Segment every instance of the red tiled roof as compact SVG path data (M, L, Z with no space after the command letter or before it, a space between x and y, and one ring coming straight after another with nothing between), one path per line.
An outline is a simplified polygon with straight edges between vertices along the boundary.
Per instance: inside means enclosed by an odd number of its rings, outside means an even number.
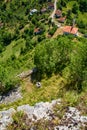
M60 22L64 22L66 19L66 15L65 17L61 17L57 20Z
M47 9L46 8L42 8L41 11L42 12L46 12Z
M39 28L35 28L34 31L34 33L37 33L42 30Z
M56 10L55 14L61 16L62 14L61 10Z
M78 30L78 28L71 26L66 26L63 28L63 32L64 32L72 34L76 34Z
M34 31L35 34L37 32L41 29L39 28L35 28Z

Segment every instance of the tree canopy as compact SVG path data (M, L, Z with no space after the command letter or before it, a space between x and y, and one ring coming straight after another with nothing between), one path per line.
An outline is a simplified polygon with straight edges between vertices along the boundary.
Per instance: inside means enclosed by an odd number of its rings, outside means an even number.
M80 41L76 42L72 41L72 38L62 37L61 35L61 37L54 40L52 40L48 41L48 40L43 42L36 47L34 59L34 64L35 62L37 69L38 67L39 75L41 75L41 76L45 74L48 76L52 74L53 73L61 73L62 75L62 71L68 67L70 73L68 79L70 81L70 85L73 84L74 84L73 88L78 90L82 89L84 81L85 83L87 82L86 78L87 68L87 56L86 58L87 52L87 42L85 39L85 43L83 39Z

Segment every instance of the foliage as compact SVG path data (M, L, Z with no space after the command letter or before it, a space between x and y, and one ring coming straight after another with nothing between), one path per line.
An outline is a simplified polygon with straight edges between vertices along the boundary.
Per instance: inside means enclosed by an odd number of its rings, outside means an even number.
M67 38L62 37L60 38L56 39L58 40L54 40L46 41L43 45L43 43L37 46L37 47L35 51L34 62L36 65L36 66L41 74L47 73L45 74L49 75L53 73L61 71L67 64L69 59L69 57L68 52L71 51L70 46L72 46L68 41L67 43Z
M77 48L76 52L72 53L71 56L70 63L71 61L70 66L71 71L71 75L72 83L73 81L76 85L76 90L77 88L79 92L80 91L82 90L82 82L83 82L85 78L84 73L86 73L87 66L86 68L87 64L86 65L87 56L86 58L87 52L87 43L83 43L85 44L81 43Z
M49 16L51 12L51 10L50 10L43 14L43 12L41 15L40 10L44 7L48 8L47 7L47 0L41 1L43 0L22 0L16 1L18 0L5 1L1 0L0 3L0 20L3 24L3 25L0 29L0 94L7 92L11 89L13 89L18 82L17 75L36 66L38 69L38 74L34 76L39 80L41 80L42 78L43 85L44 83L43 88L42 88L38 90L36 89L34 84L31 88L33 92L32 93L28 93L26 92L22 101L18 102L15 106L25 103L29 103L33 104L37 102L38 101L44 101L51 100L57 98L60 93L60 95L62 94L57 91L59 91L59 87L63 86L63 89L70 90L75 90L79 92L83 91L87 86L87 62L86 64L87 58L86 59L87 51L87 43L86 39L82 38L76 38L72 36L59 36L58 38L54 39L46 39L47 33L48 32L52 36L55 32L57 28L52 22L51 24L51 19L48 19ZM86 18L87 14L87 4L86 0L75 0L77 1L69 0L59 0L57 5L59 9L61 9L64 15L67 15L67 19L66 23L71 24L72 26L72 22L75 17L76 22L82 33L86 33L87 31L87 22ZM60 79L61 78L51 81L48 80L53 80L49 78L47 81L47 77L50 77L54 73L57 75L61 75L66 81L67 82L61 81L60 85L58 83ZM34 35L34 29L40 27L44 32L40 34L42 35ZM38 10L37 14L30 15L30 11L34 8ZM43 80L43 76L47 82ZM73 99L71 102L74 103Z
M83 0L75 0L77 1L73 0L59 0L58 5L58 9L59 7L62 11L62 12L66 14L67 18L66 20L66 24L71 25L73 24L73 20L75 20L75 21L74 25L78 25L76 26L80 28L79 29L80 32L85 34L84 30L85 31L86 30L87 32L87 21L86 16L87 18L87 12L86 14L87 10L87 1Z
M80 4L80 10L83 12L87 12L87 1L85 0L78 0Z
M22 129L27 130L30 128L26 122L27 118L27 114L26 116L23 112L17 112L17 114L16 112L14 116L13 114L13 123L12 124L8 126L7 130L24 130Z
M75 3L74 5L73 3L72 12L75 14L77 14L79 9L79 5Z
M22 0L16 1L18 0L13 0L11 1L0 1L0 23L4 24L2 25L4 26L0 26L0 80L2 85L0 87L3 89L0 89L0 94L4 92L6 92L15 87L16 84L18 80L16 77L18 73L20 73L25 70L31 69L33 65L33 59L32 55L34 54L33 51L34 47L38 44L36 43L43 41L45 38L45 30L47 26L47 25L44 24L48 21L48 15L49 15L51 11L47 12L44 14L40 14L40 11L43 6L47 7L47 0L41 1L35 0L37 1L31 0ZM35 36L34 33L34 29L38 27L41 28L43 30L43 34L42 34L39 36ZM32 15L30 15L30 11L35 8L38 10L37 14L35 13ZM45 23L42 23L40 22L43 18L44 22ZM37 16L38 13L38 18Z
M72 88L78 90L78 91L82 90L82 84L86 78L85 75L87 69L86 66L87 66L86 63L87 57L86 59L87 51L87 44L86 40L83 40L82 38L81 42L78 43L78 47L75 42L71 42L71 39L73 39L73 37L69 38L63 37L61 37L55 40L46 41L46 43L41 43L43 44L38 45L35 51L34 62L35 63L37 68L38 68L38 72L41 77L45 74L48 76L49 76L53 73L57 73L61 72L67 67L69 68L70 72L69 76L67 80L71 81L70 82L69 86L71 85ZM86 83L86 80L85 81Z

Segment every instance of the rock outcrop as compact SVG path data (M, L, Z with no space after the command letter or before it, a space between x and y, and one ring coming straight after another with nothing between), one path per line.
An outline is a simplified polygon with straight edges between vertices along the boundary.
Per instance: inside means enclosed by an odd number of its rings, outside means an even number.
M24 105L17 107L17 110L15 110L12 108L8 110L4 111L1 111L0 114L0 130L6 130L6 127L13 122L12 115L16 112L18 112L23 111L32 122L36 122L40 120L46 120L46 119L50 121L52 120L52 117L54 113L54 118L55 118L59 115L55 115L54 112L55 105L61 105L61 101L60 99L58 100L54 100L50 103L48 102L44 102L36 103L35 106L30 106L29 104L25 105ZM53 126L54 130L81 130L81 127L85 127L87 122L87 116L82 116L80 112L77 108L71 107L67 107L67 108L64 115L63 116L61 120L58 124L59 125ZM60 112L60 110L57 111ZM51 130L51 128L49 129Z
M11 103L17 101L17 100L22 98L21 92L20 91L20 87L19 87L15 88L15 89L8 92L7 94L0 96L0 104L6 104Z
M45 119L46 119L50 120L51 118L50 114L53 112L52 109L55 104L59 104L60 102L60 100L55 100L50 103L48 102L42 103L44 102L36 103L35 106L31 106L27 105L19 106L17 109L17 111L22 111L28 115L28 118L32 120L33 121L37 121L44 118Z
M73 107L69 107L67 111L63 117L61 121L60 125L57 126L53 129L56 130L80 130L82 129L80 128L85 126L85 123L87 123L87 116L81 116L80 111L77 111L79 110Z
M6 130L6 127L13 122L12 116L16 111L12 108L8 109L10 110L2 111L0 113L0 130Z
M26 114L27 114L28 118L32 120L32 121L36 121L42 119L42 118L49 119L50 119L50 113L52 113L52 109L54 105L58 103L59 104L60 104L60 100L55 100L50 103L48 102L43 103L45 102L41 102L34 105L36 106L30 106L27 104L28 105L23 105L18 107L17 110L16 110L12 108L8 110L4 111L0 111L0 130L6 130L6 127L10 124L11 124L13 120L12 121L12 116L15 112L22 111Z

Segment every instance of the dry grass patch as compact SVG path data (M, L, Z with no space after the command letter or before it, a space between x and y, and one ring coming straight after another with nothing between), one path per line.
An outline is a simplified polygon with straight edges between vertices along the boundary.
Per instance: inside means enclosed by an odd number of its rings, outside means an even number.
M62 28L58 28L55 33L54 32L53 38L55 38L59 35L63 35L63 29Z

